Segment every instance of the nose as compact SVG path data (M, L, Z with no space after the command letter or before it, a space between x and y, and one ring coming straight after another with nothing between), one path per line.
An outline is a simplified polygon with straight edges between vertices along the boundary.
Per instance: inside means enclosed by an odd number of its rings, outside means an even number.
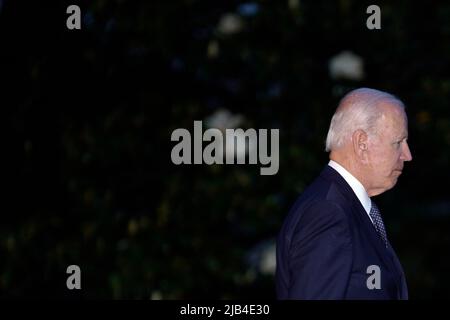
M411 161L412 159L412 155L407 142L406 140L403 145L401 156L401 160L406 161Z

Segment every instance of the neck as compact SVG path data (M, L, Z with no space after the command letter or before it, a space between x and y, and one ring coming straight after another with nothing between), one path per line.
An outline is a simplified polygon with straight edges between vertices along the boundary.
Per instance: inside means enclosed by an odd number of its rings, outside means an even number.
M360 167L357 162L351 158L351 153L345 150L341 152L337 151L331 151L329 158L334 161L338 163L343 167L359 181L364 187L369 197L370 197L376 194L369 188L368 181L364 179L364 175Z

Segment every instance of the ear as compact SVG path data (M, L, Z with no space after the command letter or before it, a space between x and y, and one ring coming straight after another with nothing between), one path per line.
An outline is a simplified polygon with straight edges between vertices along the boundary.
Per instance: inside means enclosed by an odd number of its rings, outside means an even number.
M368 142L368 136L366 132L364 130L358 129L352 135L352 145L354 153L359 160L363 162L366 162L367 158Z

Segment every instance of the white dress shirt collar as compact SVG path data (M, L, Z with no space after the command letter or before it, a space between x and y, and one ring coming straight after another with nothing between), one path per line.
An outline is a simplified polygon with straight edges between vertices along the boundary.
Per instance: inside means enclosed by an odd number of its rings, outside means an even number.
M369 216L371 218L369 214L371 207L371 200L366 191L363 185L349 172L342 166L336 162L330 159L328 165L337 171L345 180L350 186L359 200L362 205Z

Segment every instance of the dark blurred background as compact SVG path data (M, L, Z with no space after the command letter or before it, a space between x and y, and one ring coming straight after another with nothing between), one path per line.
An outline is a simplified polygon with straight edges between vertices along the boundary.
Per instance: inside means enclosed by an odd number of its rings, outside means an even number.
M450 242L449 151L450 141L450 4L401 1L389 2L297 0L261 1L134 1L112 0L32 2L0 0L0 74L1 80L0 107L6 119L3 158L3 191L0 230L0 289L1 297L151 299L209 298L213 299L274 298L275 236L295 199L327 163L328 155L323 150L329 122L341 96L353 88L365 86L389 91L405 102L409 119L409 141L413 157L395 188L378 197L390 238L404 267L412 299L449 298ZM177 128L186 128L193 134L193 120L203 120L204 127L280 129L280 168L276 175L260 176L260 165L174 165L171 160L171 132ZM66 268L74 263L82 268L81 291L66 289ZM80 5L82 18L81 30L66 29L67 7L72 4ZM371 3L381 7L381 30L368 30L366 9Z

